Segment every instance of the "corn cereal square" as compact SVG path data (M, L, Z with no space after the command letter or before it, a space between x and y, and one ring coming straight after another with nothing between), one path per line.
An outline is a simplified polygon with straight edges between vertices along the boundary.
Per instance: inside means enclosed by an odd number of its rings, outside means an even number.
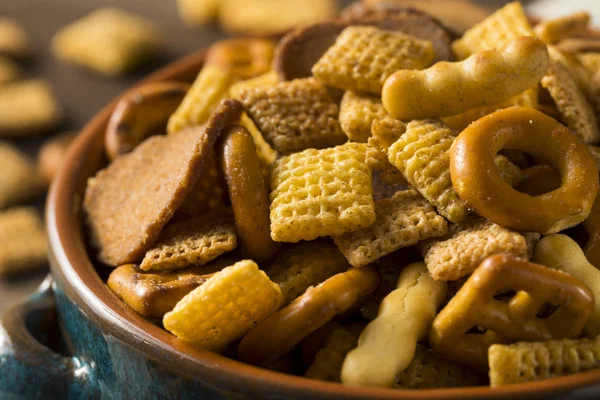
M371 135L371 126L373 121L385 118L387 114L380 97L351 91L346 91L342 99L340 106L340 120L342 129L349 139L359 142L367 142Z

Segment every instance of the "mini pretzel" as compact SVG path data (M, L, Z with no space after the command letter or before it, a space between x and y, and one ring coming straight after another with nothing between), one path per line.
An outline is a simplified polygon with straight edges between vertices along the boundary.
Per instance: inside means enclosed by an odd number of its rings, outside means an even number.
M245 128L236 125L229 127L218 144L221 160L221 164L226 180L235 220L236 231L240 238L243 251L248 257L259 262L269 260L281 245L273 241L270 236L269 197L269 192L261 171L261 164L259 160L252 136Z
M208 49L206 57L206 64L213 64L230 71L232 75L245 79L249 79L264 74L270 70L275 46L272 40L256 38L236 38L220 41L214 44Z
M445 357L487 371L487 350L492 344L523 340L534 341L567 338L572 338L579 335L593 309L594 301L592 292L579 280L565 273L523 260L507 254L498 254L487 258L434 320L429 337L430 344L435 351ZM547 304L558 308L547 319L540 315ZM497 299L497 295L514 292L517 293L507 302ZM482 329L486 332L469 333L474 328Z
M594 160L586 146L570 131L555 120L534 109L514 107L498 111L478 120L465 129L455 140L450 151L450 167L452 183L459 196L469 207L474 209L482 216L504 227L517 230L545 234L554 233L578 224L588 217L598 190L598 172ZM562 177L562 186L551 192L534 197L517 191L504 181L494 165L494 156L504 148L517 149L533 155L556 169Z
M594 310L591 315L584 329L584 334L588 337L593 338L600 335L600 271L587 260L585 254L574 240L565 235L559 234L547 236L540 240L535 248L533 261L563 271L584 282L594 294L595 304Z
M238 349L238 355L240 359L248 363L264 365L293 349L301 340L328 322L335 316L348 310L359 303L376 289L379 283L379 274L373 269L369 267L353 268L345 272L333 276L317 286L310 288L301 296L289 305L274 314L251 330L242 340Z
M188 84L180 82L157 82L141 85L124 97L118 104L109 121L105 137L105 144L106 152L110 160L114 160L118 156L129 152L148 137L155 134L166 134L166 126L169 118L175 111L183 99L190 87Z

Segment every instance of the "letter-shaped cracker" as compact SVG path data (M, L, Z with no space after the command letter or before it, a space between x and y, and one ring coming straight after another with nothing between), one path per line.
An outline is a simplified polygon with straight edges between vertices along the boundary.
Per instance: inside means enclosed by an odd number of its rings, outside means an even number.
M376 387L390 387L394 384L397 374L407 368L413 359L415 353L417 341L421 340L427 333L432 322L435 317L437 308L445 298L447 287L445 283L434 281L429 274L424 263L415 263L405 268L399 276L397 289L384 298L379 310L378 317L370 323L360 335L358 347L347 354L342 370L342 382L347 385L371 386Z
M600 270L589 263L579 245L568 236L560 234L556 234L547 236L541 239L535 247L533 261L544 265L548 267L557 269L566 272L585 283L592 291L594 295L595 303L594 311L590 315L590 317L585 326L583 331L586 336L592 338L600 335Z
M546 47L540 40L529 37L522 37L509 42L500 50L482 51L461 62L440 62L423 71L401 70L388 77L384 85L382 95L383 104L389 114L398 119L406 120L455 115L476 107L500 103L537 84L547 71L550 59Z
M597 368L600 361L600 338L593 339L582 339L572 340L568 339L542 342L524 342L508 345L502 345L498 344L491 346L488 352L490 373L490 383L492 387L496 386L534 381L553 378L560 376L573 374Z
M254 326L268 317L278 309L283 302L283 296L278 286L269 279L263 271L259 270L257 265L252 260L243 260L217 273L201 286L189 293L175 306L174 310L166 314L163 319L164 328L182 339L212 351L222 351L230 341L240 338Z

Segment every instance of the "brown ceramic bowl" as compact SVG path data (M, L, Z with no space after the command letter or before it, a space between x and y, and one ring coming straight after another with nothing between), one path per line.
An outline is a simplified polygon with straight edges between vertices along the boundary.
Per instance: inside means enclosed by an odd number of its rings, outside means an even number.
M205 394L218 392L232 398L373 399L444 399L454 398L475 399L572 398L598 397L600 386L600 370L535 383L521 384L497 388L481 387L428 390L402 390L353 387L311 380L262 369L193 347L136 314L109 290L100 274L106 275L106 271L96 271L86 245L85 233L82 228L81 203L86 182L104 163L103 139L108 119L115 105L115 100L98 113L82 131L70 149L63 167L53 184L47 205L47 222L51 243L52 270L55 281L59 316L69 346L89 365L98 369L94 376L112 390L133 390L142 395L156 395L156 390L167 390L171 397L186 397L189 393ZM203 64L203 53L197 53L169 66L149 77L146 81L176 80L191 81ZM153 391L140 390L140 379L152 379ZM117 363L131 369L116 373ZM82 329L92 338L83 338ZM97 345L108 350L92 349ZM144 375L138 372L143 365Z

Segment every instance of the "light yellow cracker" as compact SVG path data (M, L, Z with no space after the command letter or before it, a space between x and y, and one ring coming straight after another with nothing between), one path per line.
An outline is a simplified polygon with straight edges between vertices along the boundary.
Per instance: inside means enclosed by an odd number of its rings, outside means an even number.
M400 170L411 186L421 193L437 210L443 216L452 222L457 223L463 220L468 214L468 210L453 188L450 176L450 163L449 149L457 133L437 120L416 120L409 123L404 134L388 149L388 158L390 163Z
M264 320L278 309L283 304L283 296L278 286L269 280L265 273L259 270L257 264L250 260L243 260L218 272L204 284L188 294L175 306L174 310L166 314L163 320L164 327L181 339L212 351L223 351L230 341L240 338L258 323Z
M417 345L414 357L411 363L406 369L398 374L394 387L404 389L426 389L476 386L482 384L482 379L476 374L462 365L449 361L438 356L431 350L421 345Z
M5 17L0 17L0 54L11 57L21 58L28 57L31 53L31 48L30 39L27 33L21 23L13 19Z
M371 172L365 161L365 144L348 143L337 147L319 150L310 149L281 158L275 162L271 177L270 209L271 227L271 236L275 241L288 242L296 242L302 240L312 240L320 236L334 236L367 227L375 221L375 214L371 183Z
M562 39L583 35L587 32L590 19L590 14L584 10L570 14L561 16L556 18L543 20L535 26L534 31L538 38L549 44L556 42Z
M105 8L94 11L88 15L60 29L52 39L52 51L55 57L65 62L81 66L104 75L111 76L119 75L134 69L156 53L160 45L160 35L154 23L144 18L116 8Z
M558 50L549 47L549 52L551 59L549 72L541 81L542 86L547 89L554 100L559 111L568 128L572 131L580 138L582 142L589 144L600 141L600 132L597 119L592 106L588 100L585 93L580 89L569 71L558 59Z
M2 160L2 168L0 168L0 209L25 201L40 193L45 187L43 179L39 174L35 165L26 155L10 144L0 142L0 160Z
M334 238L335 243L352 266L359 267L367 265L403 247L411 246L423 240L445 235L448 229L448 225L445 219L436 213L432 206L414 190L398 191L392 198L380 200L375 203L376 221L368 227L354 232L350 232Z
M266 86L241 89L240 97L248 115L256 125L266 140L276 151L287 154L310 148L324 148L344 143L347 139L342 130L338 119L339 115L339 108L330 97L325 86L313 78L309 78L280 83L274 86Z
M331 86L347 90L369 92L380 96L385 80L399 69L421 69L430 66L435 56L433 47L431 43L399 32L383 30L377 28L365 26L350 26L339 35L334 45L330 47L318 62L312 68L313 75L318 79Z
M42 221L38 213L34 208L28 207L19 207L0 212L0 241L2 244L0 251L0 276L4 276L16 274L28 271L42 267L47 264L47 244Z
M542 342L523 342L507 345L495 344L490 347L488 351L490 383L492 387L497 386L543 380L572 374L598 368L600 361L600 338L593 339L567 339Z
M342 99L340 106L340 113L339 117L342 129L349 139L359 142L367 142L371 135L371 126L373 121L385 118L387 115L380 98L372 95L359 93L351 91L346 91Z
M344 257L333 244L328 241L313 241L299 243L286 248L282 249L266 271L271 280L279 285L284 296L286 305L290 303L305 292L309 287L317 285L335 274L346 271L350 266Z
M404 185L407 183L401 172L389 162L388 155L388 148L399 139L406 130L406 123L388 116L380 120L373 121L371 128L372 135L368 140L366 156L367 163L373 170L380 171L380 177L383 182L390 185Z
M363 325L357 323L345 326L340 326L333 331L326 339L323 347L316 353L314 361L304 374L307 378L333 382L341 382L340 374L344 359L347 353L356 347Z
M531 88L513 97L508 100L492 106L488 106L478 107L453 116L443 118L442 121L449 127L458 131L462 131L473 122L481 118L498 110L514 106L536 108L538 104L538 92L537 88Z
M18 80L22 74L17 64L8 58L0 56L0 85L2 85Z
M585 66L592 75L600 70L600 53L583 53L577 55L577 57L581 63Z
M154 247L147 251L140 265L140 269L147 271L152 270L169 270L183 268L193 265L204 265L224 253L236 249L237 243L234 224L227 216L215 214L208 214L191 220L174 223L164 228Z
M461 38L452 43L452 47L458 59L464 59L476 52L484 50L489 50L502 47L510 41L520 36L534 36L534 32L530 24L523 8L520 2L516 1L504 6L465 32Z
M200 1L196 0L177 0L177 5L180 18L190 27L194 27L209 22L217 17L221 0L204 0Z
M333 0L251 0L221 0L219 20L223 28L228 31L253 35L265 36L275 34L280 34L299 25L309 25L335 16L337 11L337 3Z
M499 253L509 253L519 257L527 258L528 252L528 244L526 238L517 232L511 231L487 220L474 219L463 224L452 226L449 237L439 240L433 240L423 247L422 251L427 267L433 278L437 280L450 281L457 280L472 273L484 259L491 255Z
M227 97L229 88L237 80L230 73L215 65L206 65L200 72L180 105L169 119L167 127L167 133L172 134L190 126L201 125L206 122L221 100Z
M28 80L4 85L0 87L0 137L27 137L52 128L58 124L62 118L62 110L51 87L47 82L40 80Z

